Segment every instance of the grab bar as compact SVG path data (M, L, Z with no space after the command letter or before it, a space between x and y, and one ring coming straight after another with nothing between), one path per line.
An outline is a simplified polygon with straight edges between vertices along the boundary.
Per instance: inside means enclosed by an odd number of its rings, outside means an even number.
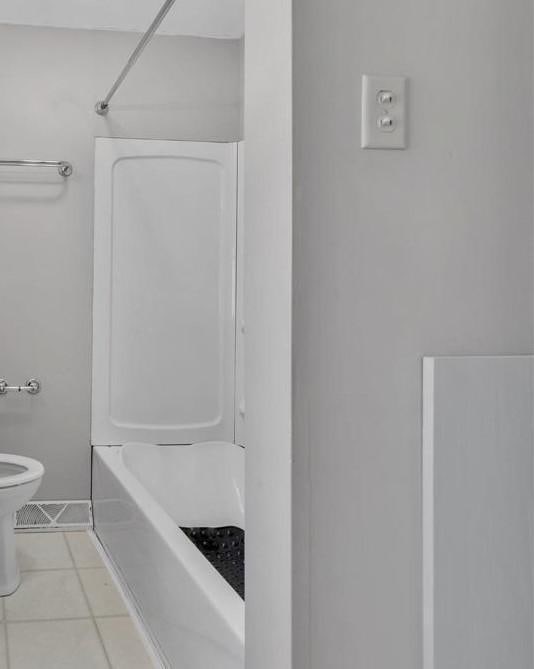
M25 391L30 394L34 395L38 394L41 390L41 382L36 379L32 379L28 380L24 386L9 386L5 379L0 379L0 395L4 395L10 392L19 392Z
M53 167L57 169L60 176L65 177L71 176L73 172L72 164L67 161L51 161L29 160L0 160L0 166L31 167Z

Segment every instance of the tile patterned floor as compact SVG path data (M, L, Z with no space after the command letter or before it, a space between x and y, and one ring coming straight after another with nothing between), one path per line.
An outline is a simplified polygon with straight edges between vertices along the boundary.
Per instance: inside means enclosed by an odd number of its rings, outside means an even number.
M109 572L87 532L18 533L17 545L22 576L21 586L13 595L0 599L0 669L154 669L153 664Z

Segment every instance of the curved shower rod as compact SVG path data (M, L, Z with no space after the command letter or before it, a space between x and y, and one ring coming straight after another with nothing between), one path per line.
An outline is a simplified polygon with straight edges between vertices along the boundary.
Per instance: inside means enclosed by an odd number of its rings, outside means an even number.
M165 17L175 2L175 0L166 0L157 15L148 29L141 39L129 58L126 64L113 85L110 89L106 97L96 103L95 110L98 115L106 115L109 110L109 104L112 98L148 44Z

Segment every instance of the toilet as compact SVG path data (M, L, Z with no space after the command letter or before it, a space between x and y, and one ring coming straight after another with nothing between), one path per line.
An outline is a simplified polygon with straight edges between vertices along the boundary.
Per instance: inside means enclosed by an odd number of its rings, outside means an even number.
M10 595L18 588L20 581L20 575L16 555L14 524L14 513L31 499L39 488L44 472L44 466L36 460L26 457L16 455L0 453L0 596Z

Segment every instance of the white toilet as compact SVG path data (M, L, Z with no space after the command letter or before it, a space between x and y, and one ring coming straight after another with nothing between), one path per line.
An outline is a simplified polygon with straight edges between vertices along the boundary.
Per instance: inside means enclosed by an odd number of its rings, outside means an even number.
M31 499L39 488L45 470L41 463L33 459L16 455L0 453L0 596L8 595L16 590L20 582L20 575L16 555L14 524L14 513Z

